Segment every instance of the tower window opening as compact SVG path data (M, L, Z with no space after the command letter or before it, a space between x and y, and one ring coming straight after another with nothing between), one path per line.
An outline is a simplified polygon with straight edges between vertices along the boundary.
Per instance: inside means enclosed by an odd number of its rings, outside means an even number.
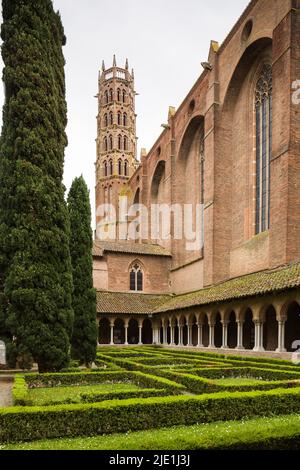
M106 90L104 96L105 104L108 104L109 100L109 95L108 90Z
M114 161L110 160L110 176L113 176L113 162Z
M106 136L104 139L104 150L107 151L108 149L108 140Z
M121 175L122 175L122 161L120 160L118 160L118 174Z
M128 161L126 160L124 164L124 174L125 176L129 176L128 173L129 168L128 165Z
M118 112L118 115L117 120L119 127L121 124L121 112Z
M109 137L109 147L111 151L113 148L113 138L111 134Z
M123 118L123 124L125 128L127 125L127 115L128 114L124 113Z
M120 134L118 137L118 149L121 150L122 148L122 138Z
M117 92L117 99L120 103L121 99L121 91L118 87Z
M124 137L124 150L127 151L128 149L128 139L125 135Z
M113 91L114 90L110 89L110 101L113 101Z
M109 115L105 114L104 119L104 124L106 128L108 125L108 116Z
M110 112L110 125L113 125L113 114L114 113Z
M107 177L108 175L108 166L107 162L105 162L104 167L104 176Z
M122 96L123 100L123 103L126 103L126 93L124 89L123 92Z

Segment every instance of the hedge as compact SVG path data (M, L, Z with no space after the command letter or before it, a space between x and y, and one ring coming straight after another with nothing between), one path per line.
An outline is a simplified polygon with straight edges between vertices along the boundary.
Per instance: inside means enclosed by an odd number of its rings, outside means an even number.
M109 394L103 393L93 393L85 394L81 393L80 396L83 403L92 403L111 400L135 398L146 398L154 396L158 397L159 396L167 396L171 393L169 391L162 389L141 389L138 391L134 391L118 392Z
M300 388L292 390L279 389L266 392L249 392L221 393L191 397L186 396L133 399L118 401L109 401L91 404L65 405L48 407L4 408L0 409L0 442L8 442L27 441L45 438L87 436L142 430L179 425L188 425L218 421L239 420L259 416L271 416L292 413L300 413Z

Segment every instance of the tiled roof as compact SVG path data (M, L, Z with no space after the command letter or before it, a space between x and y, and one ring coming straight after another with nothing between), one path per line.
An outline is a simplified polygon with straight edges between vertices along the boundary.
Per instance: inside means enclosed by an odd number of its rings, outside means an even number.
M294 288L300 287L300 263L272 271L266 271L252 274L230 280L220 284L191 293L172 297L162 306L156 308L155 313L184 309L189 307L206 305L210 304L238 299L283 291Z
M242 299L244 298L284 291L295 288L300 287L300 263L272 271L266 271L252 274L230 280L222 283L196 292L180 295L154 295L130 293L97 292L97 309L98 313L139 314L156 313L160 313L183 309L191 307L203 306L216 303Z
M93 256L97 257L101 257L105 251L108 252L114 252L132 254L143 255L147 255L162 256L171 257L171 254L167 250L162 247L158 245L152 244L138 243L127 241L102 241L98 240L94 242L93 249Z
M129 293L107 292L97 291L97 313L137 314L150 314L160 305L166 302L169 296L167 295L154 295L134 293Z

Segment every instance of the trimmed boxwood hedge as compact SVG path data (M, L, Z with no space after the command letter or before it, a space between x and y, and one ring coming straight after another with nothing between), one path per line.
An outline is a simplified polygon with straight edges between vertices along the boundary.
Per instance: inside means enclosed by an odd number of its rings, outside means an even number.
M58 373L36 374L27 374L23 377L26 383L29 388L44 387L51 387L69 385L98 384L105 382L132 382L137 385L147 388L162 388L166 389L171 393L177 393L181 390L185 390L184 386L168 379L168 378L147 374L137 371L130 372L124 371L112 371L114 372L86 373Z
M162 389L142 389L135 391L130 391L118 392L109 394L103 393L91 393L87 394L81 393L80 396L83 403L92 403L110 400L124 399L135 398L146 398L156 396L156 397L161 396L167 396L170 394L169 391Z
M94 404L66 405L47 407L6 408L0 409L0 442L9 442L26 441L44 438L88 436L140 430L178 425L205 423L216 421L239 420L259 416L269 416L300 412L300 388L292 390L279 389L265 392L252 392L220 393L191 397L185 396L136 399L117 401L108 401Z

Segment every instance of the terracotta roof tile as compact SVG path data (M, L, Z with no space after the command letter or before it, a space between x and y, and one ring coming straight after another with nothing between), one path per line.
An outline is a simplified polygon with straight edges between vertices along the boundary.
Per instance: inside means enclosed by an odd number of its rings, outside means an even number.
M147 255L162 256L171 257L170 252L158 245L152 244L138 243L127 241L100 241L98 240L94 242L93 249L93 256L97 257L102 257L104 252L113 252L133 254L143 255Z
M97 291L97 313L140 314L149 314L159 306L166 302L169 296L167 295L154 295L134 293L129 293L107 292Z
M266 271L252 274L230 280L220 284L191 293L173 297L162 306L156 309L155 312L164 312L196 306L200 306L205 305L249 297L278 292L298 287L300 287L300 263L272 271Z

